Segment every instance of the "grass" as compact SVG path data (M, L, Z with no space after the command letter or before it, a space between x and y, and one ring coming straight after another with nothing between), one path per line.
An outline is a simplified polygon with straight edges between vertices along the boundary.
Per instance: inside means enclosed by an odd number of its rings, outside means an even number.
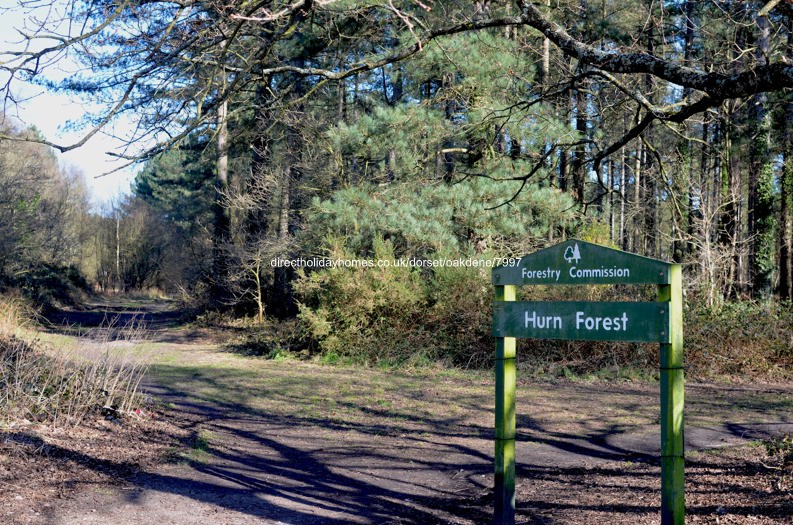
M202 430L194 432L189 441L191 445L186 449L173 449L168 452L168 456L175 462L205 464L209 462L212 456L211 449L216 437L213 433L207 430Z
M38 314L34 308L26 301L21 296L5 294L0 296L0 335L7 337L17 337L26 332L27 329L31 327L32 321L36 318Z
M3 296L0 300L0 423L6 426L14 426L28 422L42 422L66 425L77 425L91 414L103 414L117 417L127 413L142 403L138 388L146 369L144 362L114 348L110 341L96 341L90 344L77 345L74 338L35 333L29 322L31 313L18 298ZM130 332L129 337L133 338L138 335Z
M205 453L210 449L211 443L215 438L212 432L205 430L201 430L194 436L192 449L194 453L200 454Z
M369 368L342 359L343 364L327 365L329 354L314 361L298 359L277 347L270 355L255 355L209 344L129 341L120 353L149 361L151 374L159 384L172 388L174 392L187 392L194 400L218 404L240 413L261 415L265 417L297 417L309 421L325 421L347 426L396 424L417 432L435 432L440 425L464 425L490 432L493 422L493 376L491 370L450 368L420 360L410 363L383 362ZM519 370L518 399L519 427L535 426L546 433L584 427L593 434L617 427L624 430L657 424L659 414L657 373L615 364L600 371L586 372L561 366L538 369L527 366ZM793 393L788 389L729 388L691 384L687 385L687 425L714 425L729 420L740 422L783 421L793 409ZM73 352L78 349L74 338L59 340ZM102 352L98 350L89 362L101 361ZM117 355L114 348L107 356Z
M295 418L310 423L341 425L355 428L361 425L382 427L397 426L411 432L434 432L449 425L459 425L489 434L493 424L493 371L446 368L418 368L412 369L351 366L330 366L321 362L300 360L273 360L214 350L210 347L192 348L156 344L152 354L157 359L150 370L161 384L169 385L176 391L187 391L196 399L267 418ZM545 432L565 432L574 428L585 428L594 435L618 427L623 431L657 425L659 414L657 381L623 369L612 374L539 378L524 370L520 371L518 389L519 428L529 426ZM752 387L724 389L716 385L690 384L687 390L687 425L715 425L729 420L740 422L783 421L793 409L793 391L756 388Z

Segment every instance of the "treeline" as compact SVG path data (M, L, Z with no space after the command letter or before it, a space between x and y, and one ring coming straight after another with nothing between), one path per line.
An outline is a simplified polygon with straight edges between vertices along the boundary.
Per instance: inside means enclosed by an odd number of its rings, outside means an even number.
M791 94L787 90L727 100L680 122L649 119L649 114L695 101L694 92L643 74L619 79L579 65L533 30L510 26L434 40L409 61L390 64L337 81L288 73L266 77L258 90L225 98L222 121L190 134L179 146L148 161L136 182L135 196L159 217L167 280L210 299L210 307L234 306L252 315L298 316L306 339L300 343L327 354L404 353L400 348L431 348L458 362L485 361L488 351L489 274L482 269L328 269L304 272L268 266L275 257L394 258L498 257L524 254L572 235L684 264L690 303L717 306L730 299L790 298L790 254ZM645 51L690 65L749 66L792 52L788 17L757 18L757 4L735 3L726 8L699 2L613 4L580 2L558 5L553 17L587 42ZM304 46L300 67L317 67L333 55L339 64L355 63L362 50L336 41L316 42L325 33L312 25L295 43ZM397 26L387 26L392 38L376 41L385 53L411 37ZM483 5L479 16L495 18L509 6Z
M484 258L520 255L572 236L684 264L689 305L717 310L728 301L791 299L793 130L793 12L787 2L744 2L547 0L543 2L330 2L264 6L245 2L129 2L115 7L74 0L71 15L85 21L80 35L65 35L59 45L71 45L91 74L61 81L60 89L115 99L107 115L135 111L142 123L131 144L153 139L157 145L139 153L144 162L131 198L106 217L104 246L116 246L115 256L97 258L103 274L130 286L155 286L186 291L212 309L232 309L247 315L300 320L294 348L331 355L376 353L399 347L431 349L462 364L488 352L490 288L487 270L389 268L365 271L338 268L306 271L268 265L271 258ZM22 58L15 73L39 57Z
M19 290L41 304L71 301L70 290L87 286L84 277L84 263L88 261L94 226L89 210L89 195L81 174L60 167L54 153L47 147L24 141L0 140L0 291ZM6 122L3 132L19 139L39 137L36 129L21 129Z
M155 244L163 234L154 230L153 211L129 197L109 210L95 210L91 204L89 192L82 174L73 168L60 166L55 151L34 141L42 136L35 128L24 129L15 125L7 117L3 133L10 138L0 141L0 292L21 293L37 305L46 308L75 304L92 291L114 292L155 286L161 283L160 259Z

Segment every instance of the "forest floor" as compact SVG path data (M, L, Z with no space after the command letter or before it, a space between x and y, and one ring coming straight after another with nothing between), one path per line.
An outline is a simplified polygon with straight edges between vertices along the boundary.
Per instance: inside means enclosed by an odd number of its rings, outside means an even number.
M220 341L234 335L181 324L165 302L99 303L89 312L66 312L56 321L63 327L41 337L54 345L76 346L98 344L90 327L119 315L119 325L134 318L148 325L144 340L109 339L109 351L127 352L151 364L143 386L153 399L152 407L119 419L98 419L76 428L56 428L32 424L0 430L0 524L285 524L485 524L492 520L493 380L489 372L442 370L396 371L335 367L290 360L270 360L235 353ZM658 385L646 382L520 381L518 391L517 524L659 523L660 490ZM686 494L688 523L751 524L793 523L793 473L760 440L793 432L793 384L711 384L689 382L686 387Z

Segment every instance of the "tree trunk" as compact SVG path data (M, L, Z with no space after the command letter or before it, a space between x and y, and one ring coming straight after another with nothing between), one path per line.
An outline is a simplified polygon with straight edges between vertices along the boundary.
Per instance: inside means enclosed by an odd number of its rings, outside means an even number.
M643 250L642 236L643 226L642 186L644 175L642 172L642 145L638 144L635 152L633 172L634 172L633 219L633 230L631 251L635 252L639 252Z
M782 144L783 168L780 183L779 242L779 283L778 294L781 300L793 301L793 124L793 94L788 93L783 118L786 126L781 134ZM787 56L789 61L793 61L793 21L788 24Z
M214 220L214 228L212 242L213 264L213 274L211 280L211 299L214 305L218 307L228 304L229 294L226 284L226 279L229 269L227 250L230 237L230 217L223 201L224 197L227 193L229 184L228 161L228 151L227 102L223 101L218 108L217 117L217 135L216 139L217 153L217 169L215 189L215 199L213 204Z
M792 259L793 251L793 200L793 150L790 140L786 146L785 158L780 185L781 195L779 229L780 233L779 274L779 285L778 294L781 300L793 300L793 263ZM793 103L787 103L788 108L786 112L789 118L793 118Z
M573 197L579 205L584 205L586 198L585 192L586 168L585 162L586 150L584 143L580 142L573 150L570 161L570 174L572 178L572 185L571 192ZM588 137L588 117L587 96L584 88L575 88L572 93L570 102L571 112L575 117L575 129L577 133L577 140L582 141ZM579 0L579 11L580 15L577 32L580 38L586 39L590 29L588 25L588 0ZM576 64L576 68L580 67Z
M121 275L120 252L120 211L116 209L115 218L115 239L116 243L115 258L115 273L116 291L120 291L122 280Z
M346 82L345 79L338 80L337 89L337 120L340 124L347 121Z
M619 190L620 200L619 223L619 244L623 250L628 250L628 241L626 233L626 216L625 218L627 191L626 193L627 178L626 174L627 170L625 151L625 147L621 148L619 167L620 165L620 186Z
M569 169L568 156L568 152L565 150L561 150L559 153L558 183L561 191L566 192L568 191L568 173Z
M750 150L748 213L749 256L748 261L751 292L755 295L765 295L770 293L774 257L773 216L773 169L770 152L770 117L767 107L768 97L766 93L759 93L753 97L750 112L751 126L753 134ZM759 66L766 65L769 48L770 24L766 15L757 18L757 37L755 41L755 57Z
M550 54L551 42L548 37L543 38L541 57L541 65L539 83L543 88L547 88L550 84ZM547 8L550 8L550 0L545 0L545 4Z
M288 239L289 235L290 201L291 171L291 166L284 171L281 183L281 193L279 210L278 233L279 240L284 241Z
M675 210L675 219L673 223L676 230L673 240L672 257L674 262L681 263L687 259L691 250L694 233L694 192L701 188L701 184L695 184L694 177L694 147L693 142L690 138L690 126L686 125L686 136L678 146L683 153L684 170L679 170L675 180L676 188L679 196ZM690 66L692 61L695 30L694 21L694 0L687 0L684 7L685 26L684 41L684 64ZM683 92L683 102L687 102L692 91L687 87Z
M260 325L264 322L265 312L265 308L263 287L261 271L262 261L260 256L257 256L252 272L255 284L255 298L257 309L257 321Z
M278 236L279 242L285 254L289 253L289 246L292 233L292 211L299 205L299 201L293 197L298 194L294 186L298 185L303 176L303 159L306 142L300 127L300 120L304 108L302 103L292 107L287 115L285 124L286 144L287 149L282 158L282 172L280 202L278 213ZM296 272L291 268L277 267L274 271L274 282L272 298L273 304L269 310L278 317L283 318L296 314L297 308L291 284ZM307 91L306 80L297 76L292 87L290 95L294 100L299 99L305 95ZM301 68L305 66L305 59L298 59L293 62L296 67Z
M645 236L642 253L652 257L657 256L658 242L658 235L656 191L655 178L651 174L653 163L651 153L648 144L652 144L652 125L644 131L644 139L640 145L640 155L642 176L641 193L641 198L638 204L642 211L643 219L641 228ZM655 47L655 20L650 20L647 31L647 51L650 55L654 55ZM645 93L650 102L654 102L656 85L654 79L650 74L645 76Z
M585 162L586 148L582 142L574 148L571 162L572 182L572 194L574 198L579 205L583 205L586 199L585 192ZM583 90L577 89L575 92L574 99L572 104L575 110L575 125L579 141L583 141L587 136L587 97Z

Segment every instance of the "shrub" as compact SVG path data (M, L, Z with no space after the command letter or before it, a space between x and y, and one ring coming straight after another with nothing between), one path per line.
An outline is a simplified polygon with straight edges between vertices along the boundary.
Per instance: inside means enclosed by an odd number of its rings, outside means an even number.
M18 272L9 285L19 290L22 295L46 309L66 305L73 305L79 302L79 297L89 291L89 286L87 282L77 269L71 266L66 267L42 263L31 266L25 270Z
M493 341L491 337L493 288L491 284L489 268L443 267L435 269L429 283L431 306L426 313L426 330L431 335L428 344L436 348L440 358L454 365L466 367L479 367L488 366L492 360Z
M491 336L492 288L488 269L444 267L423 273L406 268L368 269L339 268L319 271L301 278L297 290L304 300L299 318L316 352L327 361L349 360L368 363L442 362L458 366L488 367L492 365L493 341ZM684 349L687 375L692 378L750 378L781 379L790 377L793 363L793 308L790 304L771 302L734 302L712 309L692 299L684 308ZM645 377L657 375L659 359L657 344L537 340L520 340L518 352L520 367L534 374L615 377ZM572 289L564 287L525 287L522 291L526 298L537 300L585 300L589 301L654 300L655 287L591 287ZM387 250L377 256L391 256L389 243L381 243Z
M382 359L393 359L402 353L400 347L404 344L406 335L415 333L410 328L426 305L427 293L418 271L410 268L393 266L386 268L340 267L330 268L300 276L295 288L301 300L299 318L307 334L314 342L320 353L362 362L373 363ZM393 244L378 238L374 244L375 257L379 260L390 260L394 259ZM357 258L345 252L343 246L335 245L330 250L331 259L352 260Z
M687 369L694 376L709 377L723 375L749 378L758 377L776 379L790 377L790 366L793 362L793 309L789 303L745 301L723 303L720 307L709 307L700 303L689 304L685 311L685 346Z
M59 424L78 424L89 415L107 411L117 414L128 413L140 400L138 386L146 369L139 362L129 361L118 355L105 350L92 356L66 356L49 352L37 345L14 337L0 337L0 413L7 424L12 422L27 421L49 422Z

